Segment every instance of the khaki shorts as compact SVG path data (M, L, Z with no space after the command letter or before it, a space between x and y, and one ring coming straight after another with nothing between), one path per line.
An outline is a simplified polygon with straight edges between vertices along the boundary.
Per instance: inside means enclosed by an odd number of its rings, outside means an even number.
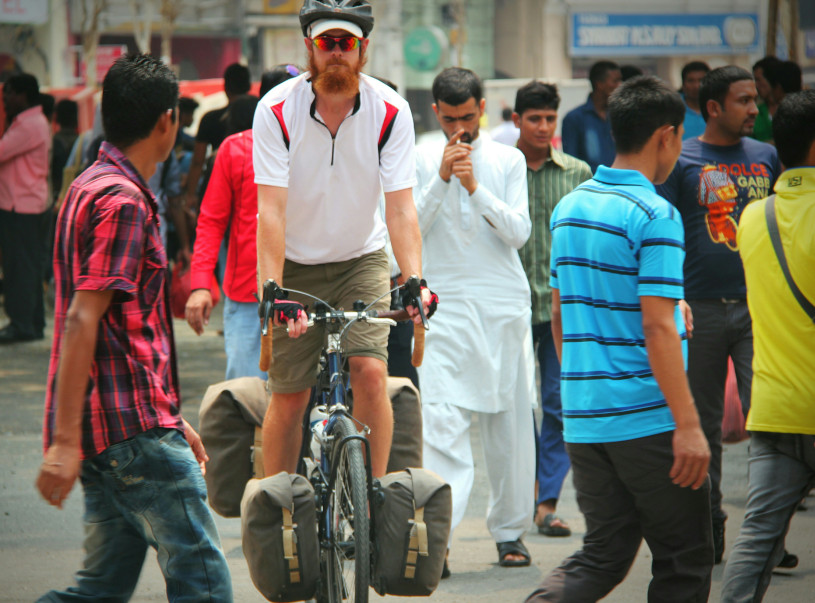
M390 306L389 285L389 261L385 251L381 250L347 261L315 265L305 265L286 260L284 266L283 287L302 291L318 297L337 309L352 310L354 300L363 300L366 304L381 296L385 296L373 307L378 310L388 310ZM289 338L285 327L273 327L273 359L269 374L269 384L271 391L279 393L295 393L309 389L315 384L319 369L320 353L325 343L324 327L315 325L309 328L306 334L296 339ZM344 357L363 356L378 358L387 364L387 343L390 328L386 325L375 325L364 323L357 323L347 331L343 341ZM314 300L292 293L289 299L294 299L309 306L309 311L313 310Z

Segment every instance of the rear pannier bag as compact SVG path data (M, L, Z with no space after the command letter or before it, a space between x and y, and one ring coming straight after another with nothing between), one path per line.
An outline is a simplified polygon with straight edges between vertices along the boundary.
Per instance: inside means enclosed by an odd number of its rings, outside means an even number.
M437 475L427 469L409 468L404 471L388 474L380 480L380 490L375 497L375 529L374 560L371 584L379 595L418 596L427 596L433 593L440 580L447 549L451 522L452 502L451 487Z
M205 477L210 506L223 517L236 517L240 515L241 498L246 484L253 476L252 453L256 427L262 424L267 405L266 382L258 377L244 377L214 384L208 388L203 398L199 412L199 432L210 459L207 463Z
M315 594L320 574L318 537L313 487L306 478L300 475L283 472L261 480L253 479L248 482L241 503L241 522L242 546L253 583L260 593L270 601L279 602L301 601L312 598Z
M419 392L409 379L398 377L387 377L387 394L391 401L393 411L394 423L392 442L387 468L387 473L404 470L408 467L422 467L422 450L423 446L422 431L422 412Z

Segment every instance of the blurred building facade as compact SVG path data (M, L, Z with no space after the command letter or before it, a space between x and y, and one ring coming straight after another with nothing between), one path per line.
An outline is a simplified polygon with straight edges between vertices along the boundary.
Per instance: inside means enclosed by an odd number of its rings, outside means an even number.
M712 67L732 63L748 67L765 53L771 7L778 6L776 56L795 56L804 69L806 82L815 83L815 3L798 0L630 0L623 5L619 0L373 0L376 23L366 72L392 81L413 105L419 131L433 126L429 88L435 75L449 64L471 68L486 79L539 77L553 82L585 78L592 63L601 58L637 66L678 86L681 66L692 59L707 60ZM83 86L87 81L88 35L95 29L98 35L95 72L99 81L114 59L125 51L146 50L166 58L183 80L220 78L226 65L239 60L246 62L257 80L262 71L280 63L304 64L305 51L297 17L301 0L33 0L4 0L0 5L0 74L22 70L35 74L45 88L63 89Z

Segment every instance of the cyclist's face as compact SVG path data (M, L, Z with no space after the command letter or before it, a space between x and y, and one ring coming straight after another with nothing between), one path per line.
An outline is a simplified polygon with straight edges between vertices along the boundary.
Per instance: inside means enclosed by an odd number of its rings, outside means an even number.
M357 73L362 67L362 59L369 40L363 39L359 47L348 51L343 51L336 42L331 50L323 51L316 47L310 38L306 38L305 42L309 57L309 64L315 76L330 70L347 68ZM349 33L340 29L332 29L320 35L331 38L350 37Z
M473 96L466 101L458 105L451 105L441 101L433 105L433 109L445 135L449 140L457 131L464 130L465 134L460 139L464 142L470 142L475 140L479 133L479 122L485 107L485 98L477 102Z

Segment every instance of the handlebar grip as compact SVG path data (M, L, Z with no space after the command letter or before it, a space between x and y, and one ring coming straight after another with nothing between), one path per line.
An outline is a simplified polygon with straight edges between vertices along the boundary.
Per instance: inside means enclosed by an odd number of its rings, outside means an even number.
M414 344L411 362L412 366L417 367L421 366L423 359L425 339L425 329L423 325L419 324L414 324Z
M271 330L265 335L261 335L261 349L260 354L259 369L264 372L268 372L271 364L273 347L272 342L273 338Z

